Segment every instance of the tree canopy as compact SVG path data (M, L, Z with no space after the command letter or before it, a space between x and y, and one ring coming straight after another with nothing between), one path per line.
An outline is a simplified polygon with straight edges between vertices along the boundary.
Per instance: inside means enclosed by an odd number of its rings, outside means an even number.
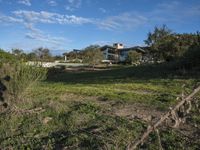
M103 55L101 51L100 50L100 46L98 45L91 45L87 47L83 50L83 62L87 63L93 66L93 67L97 64L101 63L102 59L103 59Z
M163 25L162 27L155 27L153 32L149 32L147 38L144 42L150 47L150 52L153 57L155 61L161 60L162 61L171 61L176 59L182 57L184 53L188 50L189 47L196 43L198 43L198 38L197 34L178 34L171 31L167 26Z
M37 59L41 61L46 61L49 60L47 61L51 60L51 54L49 49L47 48L43 48L41 47L36 49L32 52L35 53Z

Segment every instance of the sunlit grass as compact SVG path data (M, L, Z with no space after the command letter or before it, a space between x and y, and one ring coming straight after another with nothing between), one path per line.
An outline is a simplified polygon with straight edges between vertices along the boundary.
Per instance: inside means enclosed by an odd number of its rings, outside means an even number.
M187 93L192 90L194 84L200 79L191 77L192 78L173 77L169 74L163 73L158 74L152 69L142 70L137 68L124 67L116 69L97 72L81 72L74 73L70 72L62 72L55 74L43 82L40 82L37 86L31 87L26 91L26 96L22 102L17 104L18 108L25 109L31 109L40 107L45 110L39 113L23 114L9 114L0 117L0 148L5 148L12 147L15 149L60 149L64 148L69 149L77 149L81 148L86 149L125 149L128 143L141 135L148 125L141 121L114 115L112 111L119 109L119 105L126 105L131 106L135 104L140 104L146 107L161 111L165 111L171 106L177 103L177 97L180 96L183 90L182 85L187 85L184 89ZM180 142L176 145L174 142L181 139L178 134L174 137L174 131L161 134L165 143L172 144L172 149L180 148ZM199 125L199 118L197 114L193 118L193 122ZM157 144L153 143L149 147L155 148ZM155 140L153 134L150 139ZM116 103L118 105L112 105Z

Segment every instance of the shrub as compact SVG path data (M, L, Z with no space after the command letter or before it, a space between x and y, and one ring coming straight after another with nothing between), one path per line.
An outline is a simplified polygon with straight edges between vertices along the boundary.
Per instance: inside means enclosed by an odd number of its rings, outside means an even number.
M142 54L135 51L129 51L128 54L127 60L126 61L132 64L139 64L139 62L142 56Z
M39 81L46 78L46 69L36 66L31 66L24 63L14 63L16 64L10 63L4 63L0 69L0 75L3 76L7 75L11 78L10 82L6 83L7 89L7 93L6 100L8 100L13 103L18 102L24 95L25 97L25 92L29 87L33 86Z
M200 45L193 45L195 46L191 46L185 53L181 59L180 63L181 63L180 65L185 68L187 69L191 69L195 67L196 67L200 68L199 66L200 62Z

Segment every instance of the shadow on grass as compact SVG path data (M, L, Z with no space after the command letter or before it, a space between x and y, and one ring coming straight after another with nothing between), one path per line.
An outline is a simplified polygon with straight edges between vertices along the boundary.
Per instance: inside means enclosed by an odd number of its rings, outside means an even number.
M46 82L61 82L67 84L107 84L115 82L118 83L127 83L131 81L129 80L139 80L136 82L146 82L147 80L156 79L199 79L200 72L194 71L187 71L179 69L178 69L172 64L168 63L165 63L161 64L143 65L135 67L131 66L124 66L107 70L95 71L76 72L62 71L58 71L50 72L48 75Z

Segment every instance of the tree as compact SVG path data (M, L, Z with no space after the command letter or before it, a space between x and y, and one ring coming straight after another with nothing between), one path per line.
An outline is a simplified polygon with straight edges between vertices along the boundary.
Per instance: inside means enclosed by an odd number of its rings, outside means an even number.
M19 49L12 49L12 54L17 55L15 56L20 56L23 52L23 50Z
M138 51L129 51L128 53L127 62L132 63L130 64L135 64L139 63L140 60L142 56L142 54L137 52Z
M181 64L180 63L181 67L183 67L187 69L197 68L200 69L200 65L199 67L200 61L200 33L198 32L197 31L196 37L193 43L194 44L190 46L189 44L189 47L185 52L181 58L180 60Z
M172 61L177 59L183 56L183 55L188 49L188 48L192 46L193 44L198 43L198 38L197 34L180 34L174 33L164 25L161 27L155 27L153 32L149 32L148 35L147 40L146 38L145 42L150 48L150 53L153 57L155 61L161 60L162 61Z
M164 57L168 56L167 53L166 48L168 49L170 45L169 43L172 42L167 40L171 39L172 31L165 25L161 26L163 27L155 27L153 32L149 32L148 35L147 39L144 41L146 45L147 44L150 48L150 53L154 56L152 57L156 60L155 61L161 60L165 60L166 58Z
M37 57L36 54L37 53L31 52L26 55L26 59L29 61L33 61L36 60Z
M84 49L82 55L83 53L83 62L88 63L88 64L93 66L93 69L95 65L100 64L103 59L103 54L100 49L100 46L96 45L91 45L89 46Z
M34 49L34 53L35 53L37 58L41 61L48 61L52 59L52 57L49 49L48 48L44 48L40 47L41 48L37 48L35 51Z
M0 68L3 63L11 62L15 62L16 60L15 56L11 54L10 53L5 51L1 49L0 50Z
M19 60L24 61L26 61L27 57L26 53L24 53L24 51L20 49L12 49L12 54L16 56L15 57Z

